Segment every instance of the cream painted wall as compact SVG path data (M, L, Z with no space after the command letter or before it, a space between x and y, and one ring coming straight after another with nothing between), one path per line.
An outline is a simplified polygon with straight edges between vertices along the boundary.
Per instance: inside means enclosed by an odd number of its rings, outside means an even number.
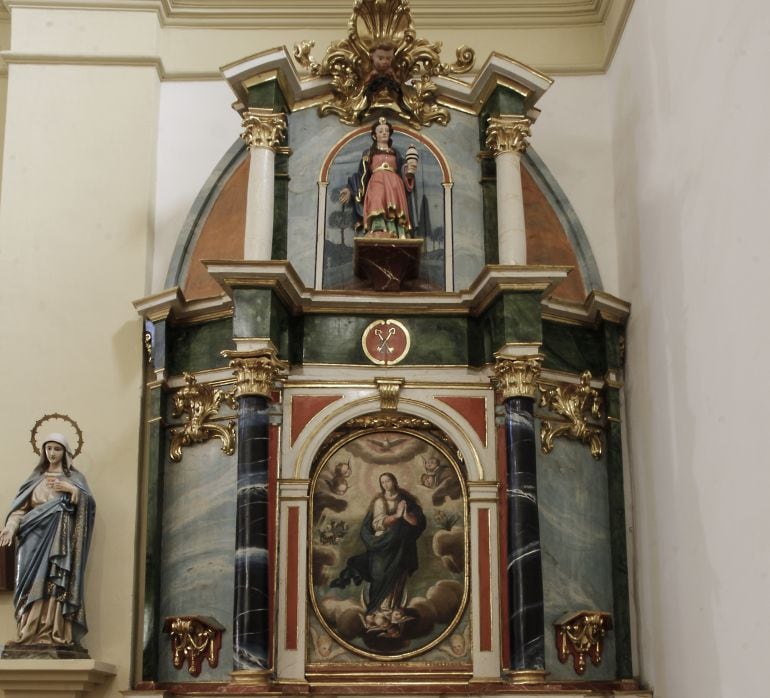
M183 225L197 195L224 154L239 137L241 131L239 115L230 107L235 97L228 85L221 81L165 82L161 85L159 106L155 220L155 246L152 262L152 286L150 290L154 292L164 289L169 265Z
M542 111L532 129L531 145L543 160L567 196L585 231L598 267L604 291L618 295L617 252L615 234L613 166L610 112L608 106L608 82L605 76L563 77L558 77L538 103Z
M7 504L37 461L29 445L30 428L45 412L64 412L77 420L85 435L85 450L76 463L88 478L97 502L95 531L87 575L86 599L90 631L83 640L95 659L118 665L118 679L91 695L114 696L128 686L131 643L141 367L141 324L130 301L144 294L154 186L159 80L155 66L110 65L109 46L92 40L89 31L104 32L102 15L92 21L60 22L61 17L48 17L60 33L52 43L61 47L61 59L41 58L30 26L45 24L45 19L25 17L13 39L14 48L28 55L10 64L0 218L0 278L4 279L0 309L0 354L4 368L0 422L3 426L4 454L0 477L0 498ZM9 593L0 595L0 643L12 638L15 630ZM91 51L84 64L70 65L66 47L81 54ZM129 20L123 28L128 31L152 32L152 25L139 27Z
M642 677L661 698L766 696L766 623L770 615L770 550L767 540L770 484L765 425L765 395L770 382L767 268L770 263L770 195L770 161L767 150L770 98L765 86L770 62L770 7L760 0L709 4L707 12L698 0L650 0L636 3L609 76L613 128L620 295L633 303L627 346L627 417L635 500Z

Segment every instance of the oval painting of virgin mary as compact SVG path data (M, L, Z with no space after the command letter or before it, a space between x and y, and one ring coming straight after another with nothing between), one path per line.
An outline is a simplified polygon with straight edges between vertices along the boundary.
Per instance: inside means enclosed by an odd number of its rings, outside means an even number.
M448 636L460 619L467 599L467 500L464 476L449 451L426 436L404 431L370 431L357 433L335 444L320 461L311 483L311 573L312 605L323 628L340 645L360 655L380 659L401 659L430 650Z

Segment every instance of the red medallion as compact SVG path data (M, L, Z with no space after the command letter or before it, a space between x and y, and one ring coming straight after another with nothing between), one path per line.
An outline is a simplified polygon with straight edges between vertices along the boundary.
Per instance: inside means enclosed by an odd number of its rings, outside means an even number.
M408 330L401 322L391 319L378 320L370 324L365 330L362 337L362 347L365 354L375 365L392 365L401 361L408 353L410 346L410 336Z

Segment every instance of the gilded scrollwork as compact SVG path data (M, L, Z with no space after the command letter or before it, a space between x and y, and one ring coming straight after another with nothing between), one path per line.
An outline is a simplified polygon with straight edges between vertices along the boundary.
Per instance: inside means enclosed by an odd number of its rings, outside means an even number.
M235 399L246 396L258 396L270 398L274 388L275 381L284 375L290 366L278 358L274 349L262 349L260 350L243 352L227 350L222 352L223 356L231 359L229 364L235 376L235 387L230 396Z
M486 147L493 152L495 156L508 152L523 153L527 148L530 135L531 120L527 117L510 115L502 115L498 117L489 116L486 138Z
M321 62L315 62L310 53L315 43L311 41L302 41L294 47L294 55L299 64L308 69L314 77L330 77L332 96L319 107L321 115L336 114L343 123L355 125L367 116L384 109L390 111L397 118L416 128L435 122L444 125L450 120L448 110L437 104L435 77L468 72L474 64L475 51L463 45L456 50L457 60L451 65L440 60L441 43L418 38L413 24L408 0L357 0L349 23L347 39L332 42Z
M250 149L257 148L264 148L275 150L284 139L286 131L286 116L282 113L276 113L269 109L251 108L243 113L242 126L244 130L240 136Z
M543 453L549 453L553 450L555 437L564 437L579 441L589 446L592 456L598 460L602 454L602 426L589 423L589 418L600 420L602 416L601 412L602 400L599 392L590 385L592 377L591 371L584 371L581 375L579 385L561 384L554 386L540 385L541 396L539 404L561 416L564 420L542 419L541 424L541 445Z
M574 671L580 676L584 673L587 665L586 660L589 656L594 665L598 666L602 660L603 640L607 631L612 629L612 620L609 613L594 611L582 611L563 617L555 623L556 643L559 660L564 664L572 655Z
M540 374L543 356L539 354L512 358L497 356L494 368L496 386L503 399L514 397L529 397L534 398L537 390L537 380Z
M224 627L212 618L203 616L181 616L165 618L163 631L169 634L172 645L172 662L175 669L179 670L187 661L189 674L196 677L200 674L204 658L212 669L218 666L221 639Z
M192 374L186 372L183 374L186 385L174 394L172 415L179 418L186 414L187 420L184 425L171 429L170 459L175 462L181 461L183 448L192 444L204 442L216 437L222 441L221 451L230 456L235 452L235 421L231 421L225 426L208 421L217 415L223 400L233 408L237 407L230 394L205 384L199 384Z

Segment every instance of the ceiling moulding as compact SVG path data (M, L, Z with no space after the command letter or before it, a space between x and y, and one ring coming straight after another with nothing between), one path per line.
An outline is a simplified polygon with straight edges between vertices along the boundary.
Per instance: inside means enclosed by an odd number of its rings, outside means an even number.
M523 55L512 46L506 49L540 71L554 75L603 73L609 67L634 0L450 0L411 0L410 6L415 21L427 35L433 30L486 32L514 32L516 45L539 47L538 57ZM257 46L262 33L282 29L345 30L355 0L0 0L6 8L89 9L125 11L156 11L163 26L205 30L220 29L254 31ZM212 56L212 71L186 70L182 65L165 75L166 79L216 78L219 74L214 67L224 62ZM276 45L273 36L269 45Z

